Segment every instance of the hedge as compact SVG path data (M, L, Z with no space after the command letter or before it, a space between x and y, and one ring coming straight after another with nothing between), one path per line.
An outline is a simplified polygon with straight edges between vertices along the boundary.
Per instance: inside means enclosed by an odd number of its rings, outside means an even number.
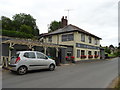
M14 31L6 30L2 30L2 35L5 36L15 37L24 38L32 38L35 37L31 34L27 34L23 32ZM1 33L1 29L0 31Z

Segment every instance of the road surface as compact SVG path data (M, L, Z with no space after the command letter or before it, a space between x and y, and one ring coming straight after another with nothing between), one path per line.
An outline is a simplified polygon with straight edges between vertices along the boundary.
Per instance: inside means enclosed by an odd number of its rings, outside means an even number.
M105 88L110 84L112 80L118 76L118 58L113 58L115 59L102 61L97 62L87 63L82 63L70 65L56 67L58 68L54 71L41 70L35 71L30 72L25 75L17 75L13 73L7 71L3 71L3 88Z

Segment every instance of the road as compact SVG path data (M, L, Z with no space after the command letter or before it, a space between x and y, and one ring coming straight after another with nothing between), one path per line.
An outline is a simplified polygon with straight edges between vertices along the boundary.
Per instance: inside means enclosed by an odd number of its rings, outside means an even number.
M30 72L25 75L17 75L14 73L9 72L7 71L3 71L3 88L106 88L115 77L118 76L118 58L113 58L115 59L109 60L96 62L88 63L82 63L70 65L60 66L54 71L41 70L35 71Z

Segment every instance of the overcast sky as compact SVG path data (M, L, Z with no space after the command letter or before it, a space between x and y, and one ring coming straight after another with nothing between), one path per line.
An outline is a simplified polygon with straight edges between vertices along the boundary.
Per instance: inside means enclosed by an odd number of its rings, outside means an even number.
M115 46L119 45L118 44L118 1L120 0L0 0L0 16L6 16L12 19L12 16L16 14L23 13L29 14L31 15L36 19L37 25L40 31L40 33L46 33L48 30L48 24L55 20L60 21L62 16L67 16L68 14L67 9L70 9L69 16L69 24L72 24L77 26L85 30L102 38L101 43L102 46L107 46L112 44Z

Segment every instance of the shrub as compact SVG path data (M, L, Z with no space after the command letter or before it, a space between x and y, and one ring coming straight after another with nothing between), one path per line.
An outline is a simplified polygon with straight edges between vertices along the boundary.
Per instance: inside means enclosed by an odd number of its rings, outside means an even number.
M5 36L15 37L24 38L33 38L33 35L31 34L27 34L23 32L14 31L6 30L2 30L2 35Z

